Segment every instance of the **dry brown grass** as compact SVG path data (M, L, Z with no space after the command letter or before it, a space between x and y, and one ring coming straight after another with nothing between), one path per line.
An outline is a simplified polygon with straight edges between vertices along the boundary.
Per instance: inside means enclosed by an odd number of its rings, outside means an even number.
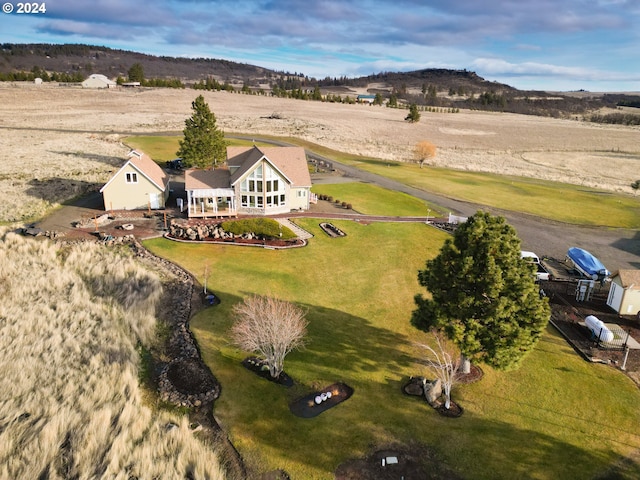
M63 251L51 243L27 239L5 230L0 232L0 388L0 479L69 478L186 478L188 471L197 479L224 479L215 451L194 437L187 418L149 408L143 401L138 376L140 357L136 347L139 341L148 344L155 331L154 311L161 292L161 285L156 275L145 270L128 257L114 253L96 244L82 244ZM177 428L166 430L171 421Z
M204 96L225 132L249 133L299 137L337 150L390 160L412 160L415 143L426 139L438 147L438 155L429 163L453 168L520 175L579 184L615 191L632 192L630 185L640 170L640 148L637 141L640 128L591 124L577 121L508 114L465 111L456 114L423 112L420 122L411 125L404 121L406 111L363 105L345 105L216 92L203 92ZM127 149L119 142L129 134L182 130L196 92L192 90L171 90L167 89L95 91L46 85L40 86L2 83L0 87L0 142L6 155L0 166L0 184L4 200L0 206L0 221L12 221L40 215L61 199L89 184L101 185L122 162ZM280 118L270 118L275 111Z

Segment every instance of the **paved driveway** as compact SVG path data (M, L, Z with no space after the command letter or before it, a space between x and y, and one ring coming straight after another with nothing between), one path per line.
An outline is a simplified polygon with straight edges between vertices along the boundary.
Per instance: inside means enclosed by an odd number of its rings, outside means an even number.
M331 163L353 181L360 181L375 184L387 189L403 192L418 198L441 206L456 214L468 216L480 210L504 216L517 231L522 241L523 250L535 251L538 255L564 259L569 247L577 246L590 252L601 260L609 270L614 271L618 269L640 269L640 231L635 230L577 226L548 220L525 214L517 213L460 201L408 186L390 179L374 174L307 152L309 157Z

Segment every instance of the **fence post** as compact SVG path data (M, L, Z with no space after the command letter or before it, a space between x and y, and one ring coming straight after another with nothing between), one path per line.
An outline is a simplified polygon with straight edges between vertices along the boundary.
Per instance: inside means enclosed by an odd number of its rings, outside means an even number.
M626 364L629 352L629 349L625 342L625 353L622 366L621 365L621 370L625 371L626 369Z

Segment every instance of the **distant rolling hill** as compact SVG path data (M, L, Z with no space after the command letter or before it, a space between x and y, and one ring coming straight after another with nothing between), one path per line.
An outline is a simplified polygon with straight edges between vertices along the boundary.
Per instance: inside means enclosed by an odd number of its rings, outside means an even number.
M310 78L301 73L276 71L258 66L221 59L203 58L182 58L150 55L129 51L79 44L5 44L0 45L0 80L29 80L36 76L58 74L52 77L61 81L79 81L96 72L111 78L127 79L129 70L135 64L141 65L146 79L176 79L184 85L189 86L210 79L236 89L246 88L268 90L281 96L289 95L307 99L306 93L318 87L323 96L332 95L332 100L343 101L345 96L355 97L358 93L379 94L386 100L393 96L402 104L414 103L425 108L439 108L450 109L461 108L530 114L559 117L584 115L606 107L637 107L640 103L640 97L636 95L579 93L581 95L519 90L501 83L488 81L471 71L446 69L425 69L408 72L384 72L355 78L341 77Z

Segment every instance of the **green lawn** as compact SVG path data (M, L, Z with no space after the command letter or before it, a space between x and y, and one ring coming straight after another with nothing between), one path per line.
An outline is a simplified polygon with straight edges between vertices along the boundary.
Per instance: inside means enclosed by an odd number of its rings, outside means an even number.
M174 136L133 136L125 138L125 143L132 148L142 150L157 162L161 163L165 161L174 159L177 157L176 153L179 148L179 142L182 138L182 135ZM245 139L228 139L229 145L236 146L250 146L254 144L253 140ZM256 145L269 145L259 142L255 142Z
M581 186L520 177L462 171L432 167L425 167L421 169L415 164L374 161L357 161L353 166L393 179L416 188L444 195L448 197L498 208L526 213L563 222L575 224L613 227L634 228L640 227L640 199L632 196L619 194Z
M584 362L550 327L539 344L517 372L501 373L484 367L485 376L479 383L455 388L453 396L466 410L460 419L443 419L420 399L403 395L400 388L408 376L426 373L417 363L418 354L410 344L421 335L409 324L414 295L420 291L416 276L426 259L436 255L446 235L423 224L358 223L349 221L331 221L347 233L347 237L331 239L319 229L319 220L299 219L300 225L314 234L307 247L281 251L214 245L181 244L158 238L144 242L151 251L185 267L201 281L206 267L209 273L208 284L221 298L222 304L200 312L191 322L204 358L222 384L222 393L213 411L249 466L265 471L282 467L295 479L332 479L335 468L342 462L389 443L418 441L434 447L439 458L466 478L481 479L523 478L552 479L592 478L640 447L640 391L627 377L613 368ZM309 322L308 347L287 357L284 368L298 384L290 390L261 379L239 365L248 354L229 345L230 311L234 304L252 293L272 295L304 306ZM288 402L337 381L344 381L356 390L352 398L313 419L301 419L289 413ZM628 478L640 474L640 465L636 465Z
M439 206L427 203L404 193L394 192L374 185L355 182L353 183L327 184L315 184L312 189L314 193L332 196L335 202L336 199L352 204L354 210L362 214L375 215L404 216L437 216L446 213Z

